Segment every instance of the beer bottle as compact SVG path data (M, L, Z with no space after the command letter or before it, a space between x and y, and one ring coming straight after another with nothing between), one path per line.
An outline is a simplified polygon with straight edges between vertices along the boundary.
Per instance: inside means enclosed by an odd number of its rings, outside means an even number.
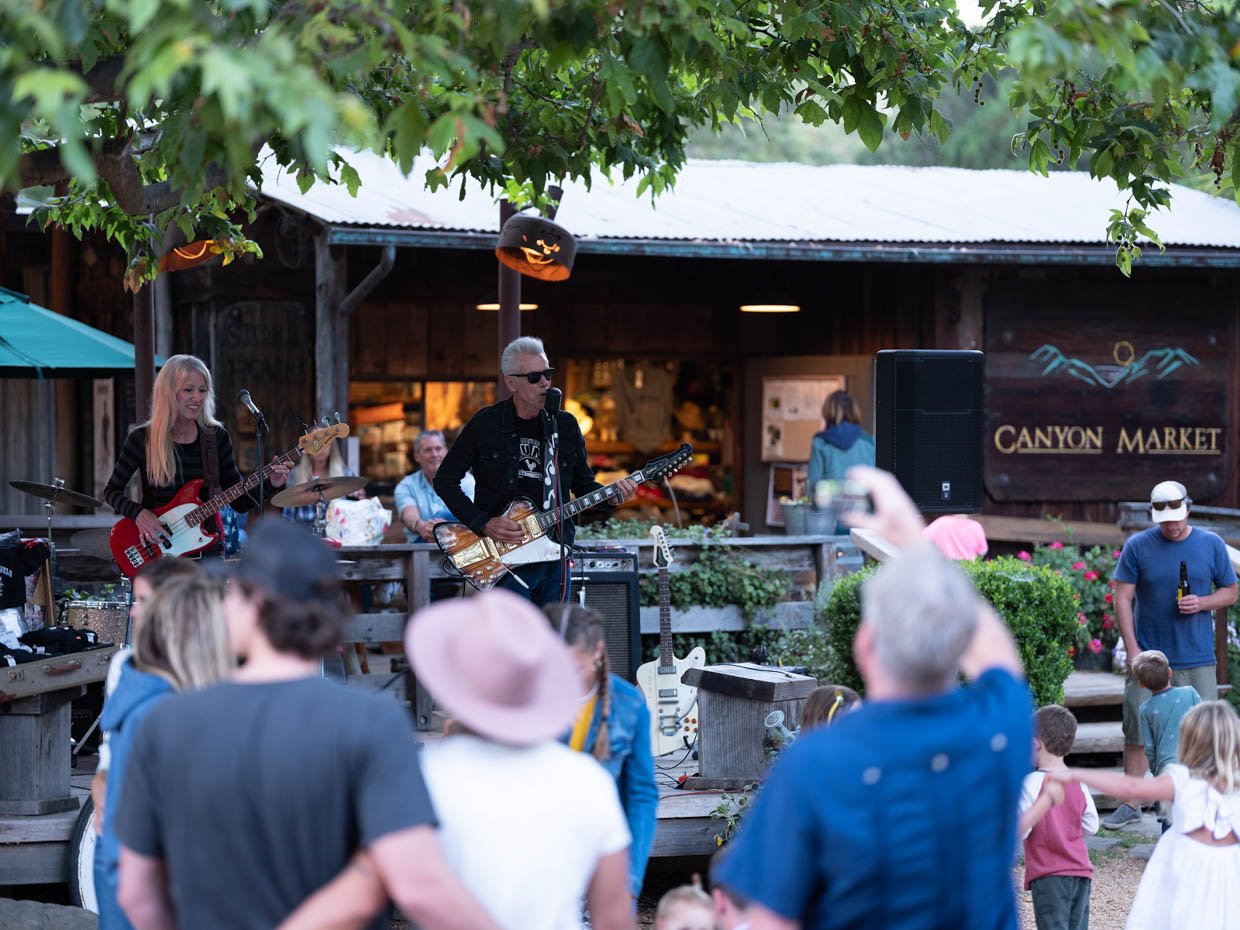
M1181 561L1180 565L1179 582L1177 590L1177 602L1191 593L1185 561Z

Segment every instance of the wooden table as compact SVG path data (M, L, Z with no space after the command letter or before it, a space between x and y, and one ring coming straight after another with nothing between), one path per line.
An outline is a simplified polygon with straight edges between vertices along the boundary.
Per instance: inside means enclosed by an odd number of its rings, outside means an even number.
M408 595L408 612L357 612L347 624L342 638L344 642L368 645L403 641L404 631L409 615L430 603L431 584L434 580L454 577L444 572L439 547L432 543L402 543L371 546L344 546L337 550L341 579L347 584L382 583L396 581L404 581ZM411 673L412 685L409 696L417 729L426 731L432 727L433 700Z

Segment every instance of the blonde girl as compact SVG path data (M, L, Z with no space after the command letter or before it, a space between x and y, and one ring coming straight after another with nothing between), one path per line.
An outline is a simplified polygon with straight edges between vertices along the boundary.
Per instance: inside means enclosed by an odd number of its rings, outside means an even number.
M96 849L95 878L102 930L122 930L131 926L116 902L119 852L115 821L134 732L148 713L174 692L205 688L225 676L233 666L222 610L223 587L199 570L190 574L179 572L162 581L139 608L132 631L133 653L121 668L118 683L105 702L101 723L108 736L111 762L105 792L103 827Z
M1077 768L1045 775L1061 782L1076 781L1116 796L1171 802L1172 825L1161 838L1144 872L1125 926L1130 930L1148 930L1183 927L1195 930L1238 930L1240 926L1240 719L1229 703L1211 700L1189 709L1181 724L1177 762L1166 765L1164 774L1148 779Z

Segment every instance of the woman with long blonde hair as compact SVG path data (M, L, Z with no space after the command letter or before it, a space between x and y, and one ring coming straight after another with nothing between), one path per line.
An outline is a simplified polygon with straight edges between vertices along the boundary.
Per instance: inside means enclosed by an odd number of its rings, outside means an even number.
M130 432L102 496L115 511L136 522L142 544L160 544L170 535L154 511L170 503L184 485L192 479L208 477L205 463L209 447L214 447L220 489L229 487L241 481L229 433L215 417L215 397L211 374L201 359L191 355L182 354L170 356L154 381L150 419ZM284 464L274 464L267 485L269 493L285 485L289 469ZM239 513L258 507L257 495L244 494L230 504ZM140 498L134 502L124 491L136 472L140 475ZM210 493L205 484L200 495L204 500Z
M95 881L102 930L120 930L131 926L117 904L119 849L115 826L127 762L135 731L144 717L173 692L203 689L227 675L233 666L223 609L223 586L198 569L166 574L137 611L132 632L133 651L121 667L116 685L105 701L101 722L110 748L110 768L104 792L103 825L96 850Z

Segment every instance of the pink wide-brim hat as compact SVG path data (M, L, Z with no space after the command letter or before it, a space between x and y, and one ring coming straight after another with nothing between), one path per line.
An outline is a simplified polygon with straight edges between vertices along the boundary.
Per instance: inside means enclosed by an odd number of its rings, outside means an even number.
M501 743L524 747L566 732L579 712L584 689L568 646L553 632L544 614L527 600L504 590L492 590L473 597L440 601L414 614L407 625L404 644L414 673L445 711L475 733Z

